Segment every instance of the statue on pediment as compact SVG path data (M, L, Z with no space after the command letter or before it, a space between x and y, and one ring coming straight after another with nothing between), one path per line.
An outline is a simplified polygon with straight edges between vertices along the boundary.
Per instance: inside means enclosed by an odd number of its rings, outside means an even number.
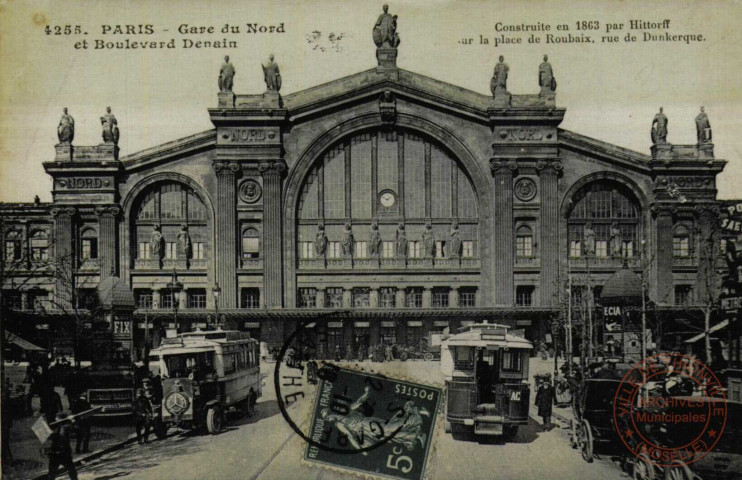
M318 227L318 231L316 235L315 240L314 247L315 255L319 257L324 256L329 242L327 237L325 233L325 228L323 224L319 224Z
M399 35L396 33L397 25L397 15L392 16L392 15L388 13L389 5L383 5L383 12L378 18L372 32L372 37L377 47L382 48L397 48L400 43Z
M507 93L507 81L509 70L509 66L504 61L504 56L500 55L499 58L499 63L495 66L491 83L491 89L493 96Z
M119 139L119 130L115 116L111 112L111 106L106 107L106 114L101 117L102 129L102 135L104 143L112 143L117 146Z
M151 258L156 259L162 259L163 253L164 240L158 225L155 225L152 233L150 239L150 254Z
M585 227L583 233L583 248L585 256L591 256L595 255L596 247L596 234L593 228L592 223L588 223Z
M548 56L544 55L543 59L543 63L539 67L539 85L541 88L541 94L547 94L555 92L557 84L553 73L552 67L548 61Z
M712 133L709 120L707 115L703 106L700 107L700 112L695 119L697 130L697 139L699 145L711 142L712 138Z
M396 232L397 254L397 258L405 258L407 253L407 239L406 234L405 227L404 223L400 223Z
M182 259L189 259L191 255L192 246L191 239L188 232L186 225L182 225L177 237L177 258Z
M225 56L225 62L222 66L220 70L218 81L218 85L220 92L232 92L233 84L233 79L236 72L233 66L230 62L229 56Z
M346 223L342 241L342 245L343 255L346 257L352 257L353 253L354 242L355 243L351 225L350 223Z
M274 59L274 55L270 54L268 62L262 64L264 75L264 79L268 91L272 91L279 92L281 87L282 81L278 66Z
M651 133L652 143L655 144L662 144L667 143L668 123L668 118L664 115L662 106L659 111L655 116L653 120Z
M610 230L610 240L611 258L621 258L622 254L622 248L623 244L621 231L617 223L613 223Z
M436 250L436 240L434 234L432 230L432 226L430 223L426 223L424 233L423 231L422 237L423 247L425 252L425 256L431 258L435 256Z
M449 250L449 257L454 258L459 258L461 254L462 241L460 237L459 229L459 225L457 221L453 221L452 227L450 235Z
M381 251L381 245L382 241L380 233L378 230L378 222L373 222L371 226L371 233L370 237L369 242L370 253L372 257L376 257L380 255Z
M74 118L68 114L68 110L65 106L63 109L63 114L60 120L58 127L58 138L60 143L71 143L74 138Z

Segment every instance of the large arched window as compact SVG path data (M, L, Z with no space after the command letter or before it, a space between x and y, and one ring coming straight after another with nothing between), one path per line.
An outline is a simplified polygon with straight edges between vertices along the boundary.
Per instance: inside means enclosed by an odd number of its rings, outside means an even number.
M573 206L568 215L569 257L574 258L584 257L586 253L586 242L594 242L594 256L599 259L619 256L630 258L638 253L637 246L640 224L640 209L632 194L622 185L615 183L594 182L580 189L572 200ZM589 239L590 235L589 228L594 232L594 240Z
M207 209L202 199L194 190L183 184L171 180L154 184L142 193L138 202L134 204L134 237L136 241L136 258L140 260L155 259L151 241L155 226L159 227L162 236L161 255L164 259L181 259L184 255L192 260L206 259L206 247L208 242ZM186 245L188 240L183 240L184 232L190 240L190 248L178 247L179 237L182 245Z
M437 244L436 255L438 260L444 260L445 246L450 244L453 222L457 221L459 226L457 242L472 248L478 241L478 208L476 194L468 174L461 164L446 147L433 138L402 130L392 131L371 130L355 134L336 143L317 159L304 181L298 204L297 254L304 260L310 259L321 223L328 241L323 254L328 258L343 257L348 254L336 255L346 237L345 224L351 223L355 248L352 255L356 258L370 258L375 256L392 259L401 256L416 258L415 247L422 244L426 221L431 221L433 235ZM407 248L400 248L396 241L399 224L404 224ZM372 242L373 231L371 227L375 220L378 225L378 237Z
M16 230L11 230L5 233L4 255L6 263L20 260L23 256L22 240L22 236L20 232Z

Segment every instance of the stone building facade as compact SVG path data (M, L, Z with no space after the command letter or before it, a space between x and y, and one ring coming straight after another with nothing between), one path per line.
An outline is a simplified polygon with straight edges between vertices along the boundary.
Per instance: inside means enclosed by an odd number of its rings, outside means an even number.
M501 78L492 80L493 96L477 93L396 67L396 49L384 44L377 49L378 67L285 96L273 80L265 93L233 94L229 79L208 112L215 128L133 154L118 155L117 134L98 146L56 145L56 155L43 165L53 180L53 203L2 204L5 302L17 311L33 311L42 302L48 307L61 287L43 263L66 258L83 291L113 273L129 282L139 306L135 316L172 324L176 302L181 330L219 318L276 346L302 321L335 311L344 313L320 319L313 330L326 353L346 344L417 344L427 333L482 320L510 323L536 341L545 338L550 322L561 311L566 278L598 287L625 263L637 272L649 271L649 294L660 307L693 303L698 287L700 241L710 233L709 212L717 208L716 179L726 162L714 158L711 142L675 146L658 137L648 154L631 151L559 128L566 110L557 104L554 81L538 89L534 74L534 95L510 95ZM167 288L175 272L185 287L175 300Z

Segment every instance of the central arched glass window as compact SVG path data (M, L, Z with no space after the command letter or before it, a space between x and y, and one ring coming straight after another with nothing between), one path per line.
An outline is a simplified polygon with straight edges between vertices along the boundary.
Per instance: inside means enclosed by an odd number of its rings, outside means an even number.
M640 209L632 194L622 185L611 182L596 182L583 187L572 199L573 206L568 216L569 257L574 258L585 257L587 242L594 241L594 258L624 257L631 258L638 252L637 247L640 224ZM594 233L594 240L590 240L589 232L590 227Z
M161 182L150 187L142 194L141 201L135 205L134 226L137 249L136 258L143 259L155 258L151 243L154 227L159 225L163 240L161 258L176 259L178 250L178 236L182 234L182 227L186 226L186 231L191 242L191 248L186 250L188 255L194 260L206 258L206 247L208 243L207 210L204 203L197 193L187 186L176 182Z

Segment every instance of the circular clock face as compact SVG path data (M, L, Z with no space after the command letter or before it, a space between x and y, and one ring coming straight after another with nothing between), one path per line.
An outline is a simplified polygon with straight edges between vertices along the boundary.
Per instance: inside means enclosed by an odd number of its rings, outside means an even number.
M380 204L386 208L388 208L394 205L396 201L396 197L395 197L394 193L390 192L383 192L380 197Z

